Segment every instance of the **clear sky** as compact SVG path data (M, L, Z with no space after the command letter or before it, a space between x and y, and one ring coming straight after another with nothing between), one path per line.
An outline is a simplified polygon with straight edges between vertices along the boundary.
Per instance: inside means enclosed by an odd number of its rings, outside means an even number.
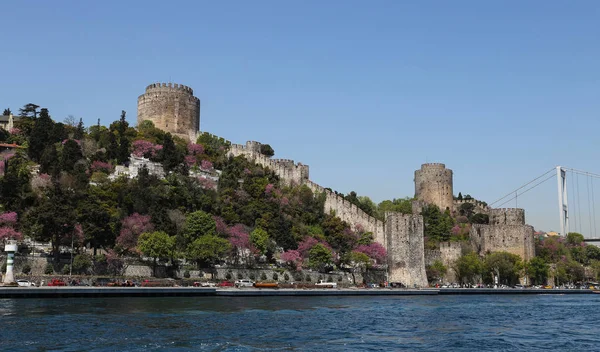
M82 118L87 126L100 119L104 126L119 118L120 110L127 110L129 123L136 124L136 99L151 82L173 82L191 86L201 101L201 129L242 144L249 139L271 144L277 157L291 159L310 165L311 180L344 193L354 190L377 201L414 195L413 175L423 162L443 162L454 171L454 190L491 202L558 164L600 173L598 162L600 113L600 1L235 1L225 2L191 1L5 1L0 7L2 15L0 70L0 108L10 107L14 112L29 101L48 108L54 120L62 121L68 115ZM528 222L542 230L558 229L558 213L554 180L518 199L518 206L526 208Z

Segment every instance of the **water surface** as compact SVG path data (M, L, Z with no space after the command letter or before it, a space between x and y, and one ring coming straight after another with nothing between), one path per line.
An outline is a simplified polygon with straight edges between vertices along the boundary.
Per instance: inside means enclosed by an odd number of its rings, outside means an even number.
M402 351L502 351L523 350L600 351L598 316L600 312L600 295L520 295L502 296L479 295L473 296L325 297L235 297L40 299L0 299L0 319L2 324L0 350L38 351L113 351L182 350L229 351Z

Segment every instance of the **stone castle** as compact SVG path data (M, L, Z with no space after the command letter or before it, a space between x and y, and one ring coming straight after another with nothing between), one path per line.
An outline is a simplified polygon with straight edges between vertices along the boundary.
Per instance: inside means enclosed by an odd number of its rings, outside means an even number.
M354 228L360 227L373 235L375 240L386 248L388 253L388 281L399 282L409 287L426 287L427 283L425 267L437 260L441 261L451 270L453 263L466 251L473 250L482 255L495 251L505 251L519 255L524 260L528 260L534 256L534 245L533 228L525 223L524 210L511 208L505 209L491 209L485 203L474 200L455 200L453 194L453 172L440 163L423 164L420 169L415 171L415 196L416 200L413 204L413 214L404 214L393 212L386 212L384 221L372 217L341 196L309 180L309 166L286 159L272 159L260 153L261 143L249 140L245 145L231 143L228 156L242 156L273 171L285 184L306 185L315 193L324 193L326 198L324 208L325 213L334 213ZM147 87L146 92L138 98L138 124L146 120L154 122L155 126L187 140L194 140L199 130L199 100L193 96L192 89L186 86L156 83ZM470 239L469 243L453 242L441 243L439 250L424 250L424 222L420 211L424 204L435 204L443 211L456 211L464 203L473 203L475 211L487 214L490 220L488 225L473 225L470 231ZM449 269L446 280L455 281L455 273Z
M148 120L153 122L156 127L189 141L195 140L200 127L200 100L193 95L193 90L189 87L183 85L168 83L155 83L146 87L146 92L138 97L137 120L139 126L143 121Z

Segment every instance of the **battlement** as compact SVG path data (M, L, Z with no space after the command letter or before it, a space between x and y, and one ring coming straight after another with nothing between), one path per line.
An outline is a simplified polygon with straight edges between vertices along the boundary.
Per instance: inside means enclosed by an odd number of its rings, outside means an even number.
M165 83L154 83L146 87L145 93L138 97L137 116L138 125L147 120L152 121L155 127L171 134L189 141L192 141L200 129L200 100L193 96L193 90L189 87L181 84Z
M428 204L435 204L443 211L447 209L453 210L453 173L451 169L447 169L443 163L429 163L427 164L422 164L421 169L414 171L415 193L415 198Z
M191 94L189 95L193 95L193 89L190 87L180 84L174 83L176 84L170 83L153 83L155 84L151 84L146 87L146 93L152 93L157 91L172 90L177 90L185 92Z
M421 165L421 169L435 168L437 169L442 168L440 169L445 169L445 164L443 163L426 163Z
M490 209L489 214L489 221L490 225L525 225L525 213L524 209L518 208L496 208L494 209Z

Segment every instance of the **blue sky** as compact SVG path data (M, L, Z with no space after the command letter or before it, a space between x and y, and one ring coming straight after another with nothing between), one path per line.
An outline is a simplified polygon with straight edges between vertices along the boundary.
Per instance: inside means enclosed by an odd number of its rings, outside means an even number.
M301 1L234 1L225 3L148 1L27 1L2 3L0 107L15 110L30 102L49 108L54 120L62 121L67 115L82 117L87 126L99 119L106 125L118 118L121 110L126 110L129 122L136 122L136 98L152 82L174 82L191 86L201 101L201 129L224 137L235 143L256 140L273 145L277 157L292 159L310 165L311 180L344 193L354 190L377 201L414 195L413 173L423 162L443 162L454 171L455 191L491 202L558 164L600 173L598 162L600 113L600 2L594 1L413 1ZM528 222L543 230L557 229L556 181L552 180L520 198L517 205L526 209Z

